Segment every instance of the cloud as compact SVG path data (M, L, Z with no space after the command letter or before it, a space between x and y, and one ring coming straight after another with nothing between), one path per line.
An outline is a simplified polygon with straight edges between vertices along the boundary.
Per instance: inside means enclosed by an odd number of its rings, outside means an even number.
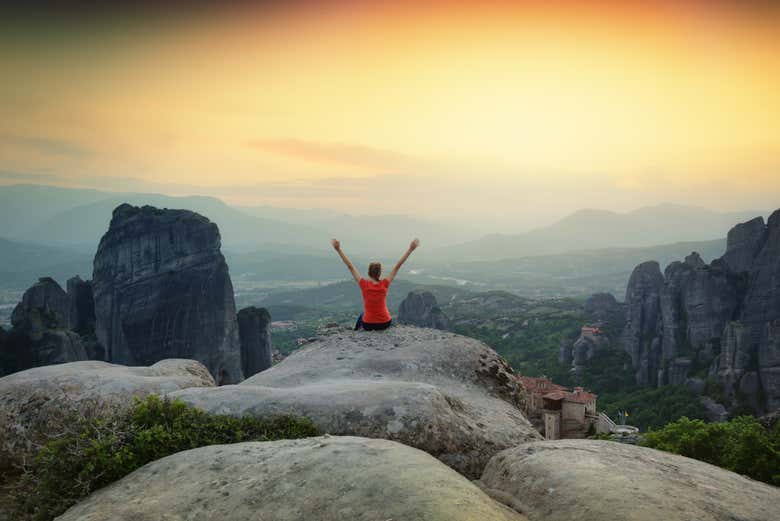
M4 134L0 136L0 144L4 144L26 148L33 149L42 153L46 154L76 158L85 158L93 155L92 151L84 147L65 140L45 138L33 136L27 136L11 134Z
M252 140L249 145L263 151L312 163L339 165L347 167L368 168L376 170L406 170L420 165L423 160L395 151L360 145L340 143L331 143L293 139L274 139L272 140Z

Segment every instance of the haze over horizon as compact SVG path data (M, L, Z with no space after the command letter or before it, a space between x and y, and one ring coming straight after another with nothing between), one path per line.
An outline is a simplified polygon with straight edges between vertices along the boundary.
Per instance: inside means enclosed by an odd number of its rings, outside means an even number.
M262 8L232 7L216 10L105 10L79 15L17 13L0 21L0 157L0 184L26 183L177 195L210 195L235 205L335 209L352 214L403 214L473 222L490 231L521 231L544 225L584 207L623 212L664 203L698 206L720 211L776 209L780 194L780 13L776 8L725 2L638 2L629 7L597 2L561 2L552 7L534 2L437 2L380 4L325 1L270 3Z

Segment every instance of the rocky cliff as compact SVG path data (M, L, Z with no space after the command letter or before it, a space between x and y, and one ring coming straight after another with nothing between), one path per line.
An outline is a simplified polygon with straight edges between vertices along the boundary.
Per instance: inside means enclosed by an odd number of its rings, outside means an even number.
M220 384L232 383L242 380L240 346L232 285L225 260L220 251L221 238L217 226L206 218L191 211L160 209L148 206L139 207L123 204L114 210L109 229L101 239L94 261L93 286L97 338L106 351L106 360L125 365L150 365L163 358L190 358L202 362Z
M252 306L240 310L237 316L241 349L242 369L246 378L271 367L272 363L272 350L270 326L271 316L265 308L259 308Z
M408 293L407 297L400 303L397 322L401 324L412 325L420 327L425 327L443 330L451 330L450 320L439 307L435 297L432 293L425 291L421 292L413 291Z
M691 376L714 378L721 384L730 405L748 405L758 412L780 408L780 213L778 209L765 224L761 217L736 225L728 234L726 251L722 257L707 264L694 252L682 262L672 262L662 274L657 263L650 261L637 266L630 277L626 294L626 324L623 336L623 346L631 356L638 384L653 386L684 383Z
M25 292L20 303L15 307L12 316L12 329L8 332L0 345L0 375L9 374L36 366L65 363L87 359L87 354L79 335L69 330L69 297L56 281L45 276Z

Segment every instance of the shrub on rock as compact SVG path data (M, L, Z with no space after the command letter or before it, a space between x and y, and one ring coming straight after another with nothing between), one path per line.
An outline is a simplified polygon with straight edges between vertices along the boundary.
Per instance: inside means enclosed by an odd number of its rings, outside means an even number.
M261 419L250 417L239 418L210 414L175 400L165 399L152 395L143 400L137 399L133 408L111 415L93 410L85 413L83 408L64 411L50 434L51 438L23 471L12 491L16 511L12 519L49 520L62 513L79 500L94 491L121 478L145 464L177 452L209 445L309 437L317 434L317 430L309 420L289 416Z

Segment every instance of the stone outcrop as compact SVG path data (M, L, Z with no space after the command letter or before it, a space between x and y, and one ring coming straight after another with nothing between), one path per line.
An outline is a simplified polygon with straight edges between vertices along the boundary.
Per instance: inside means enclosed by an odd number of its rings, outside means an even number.
M525 517L492 500L475 485L423 452L389 441L350 437L320 437L307 439L208 446L178 453L148 464L117 482L96 492L59 517L59 521L92 521L169 519L174 512L176 519L228 519L232 521L272 520L276 521L409 520L444 521L527 521Z
M623 337L624 348L631 357L637 383L641 385L648 385L654 382L654 376L660 367L660 321L661 317L660 300L664 279L657 262L650 261L641 264L633 270L628 283L625 300L627 308L626 313L626 322Z
M272 366L272 349L270 325L271 321L271 316L265 308L259 308L252 306L240 310L237 316L241 349L242 370L245 377L249 377Z
M69 310L68 321L68 327L72 330L80 335L86 335L94 333L95 325L95 309L91 281L83 281L80 277L76 276L67 281L67 293Z
M68 328L69 320L69 303L67 294L56 281L49 277L41 277L39 281L25 291L21 301L13 310L11 318L12 326L17 327L31 319L31 314L37 314L42 324L49 328Z
M583 308L589 319L593 321L608 322L612 320L615 315L623 311L621 305L611 293L595 293L587 298L584 304Z
M214 386L214 381L205 367L198 362L191 360L170 359L161 361L149 367L127 367L99 361L84 361L33 368L0 378L0 439L7 441L12 446L0 447L0 452L19 455L26 449L24 445L46 430L50 418L67 410L94 407L114 410L131 405L134 397L142 397L152 393L160 394L188 387Z
M572 366L571 373L576 376L583 370L596 354L611 346L611 341L606 332L607 327L618 330L623 327L625 310L611 293L595 293L586 299L583 305L583 310L588 321L584 324L578 336L573 335L562 338L559 349L559 361L563 364Z
M170 394L209 412L264 417L287 413L310 417L323 433L390 439L424 450L466 476L476 479L491 456L498 451L540 437L520 411L526 394L510 367L494 351L474 339L426 328L396 326L384 332L344 331L331 333L308 344L279 363L237 385L211 389L188 389Z
M79 335L68 329L69 313L68 296L54 279L46 277L41 279L24 293L21 301L14 309L12 315L12 330L7 333L0 349L0 376L43 365L58 364L87 359L87 354Z
M707 375L719 381L729 404L747 403L758 413L780 407L780 209L772 214L766 224L760 217L736 226L729 232L725 255L707 264L694 252L683 261L670 263L662 277L654 262L639 264L631 277L626 292L627 320L623 337L624 348L632 357L637 383L651 386L681 383L695 373Z
M762 217L757 217L749 221L738 224L729 231L727 237L727 249L722 259L734 273L749 272L755 259L766 239L766 227Z
M94 296L97 339L106 348L106 359L111 362L128 365L150 365L161 359L174 357L191 358L202 362L220 384L235 383L242 379L240 348L233 291L227 265L220 251L221 238L217 226L206 218L191 211L159 209L148 206L139 207L123 204L114 210L109 228L101 240L95 257L92 284Z
M602 521L606 519L686 521L694 520L721 521L766 521L777 518L777 506L780 502L780 489L696 460L647 448L607 441L560 440L526 444L499 453L490 461L479 483L492 496L522 512L532 520L561 520Z
M444 330L451 330L451 325L449 319L439 307L435 297L432 293L425 291L410 291L399 307L397 323Z

